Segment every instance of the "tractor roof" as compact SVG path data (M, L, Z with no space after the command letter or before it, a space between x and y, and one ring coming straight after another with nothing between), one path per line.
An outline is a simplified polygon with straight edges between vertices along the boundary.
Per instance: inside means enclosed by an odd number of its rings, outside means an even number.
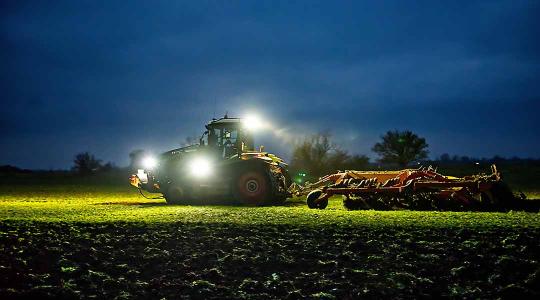
M223 126L239 124L241 123L241 119L239 118L233 118L226 117L215 120L217 119L214 119L207 124L206 127L219 127Z

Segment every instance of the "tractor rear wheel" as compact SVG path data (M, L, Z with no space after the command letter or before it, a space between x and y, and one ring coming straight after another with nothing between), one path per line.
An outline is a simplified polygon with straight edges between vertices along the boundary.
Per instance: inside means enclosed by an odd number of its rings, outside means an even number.
M238 176L234 185L234 191L235 197L243 202L244 204L252 206L257 206L265 204L271 194L271 188L269 180L267 174L262 171L254 170L243 173Z

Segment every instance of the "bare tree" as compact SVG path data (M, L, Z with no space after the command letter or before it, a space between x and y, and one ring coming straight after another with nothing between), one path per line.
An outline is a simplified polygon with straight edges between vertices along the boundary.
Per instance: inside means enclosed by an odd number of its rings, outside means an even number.
M101 160L95 158L94 156L87 152L83 152L85 153L80 153L75 156L74 161L74 165L72 169L77 172L81 174L86 174L91 173L97 171L102 167L101 164Z
M298 172L307 173L313 180L323 175L334 172L338 170L352 169L364 169L369 164L369 158L364 155L349 155L348 152L331 142L330 135L326 133L318 133L307 138L300 143L296 145L293 151L291 162L291 170Z
M321 176L325 171L329 152L333 147L329 139L329 135L325 134L316 134L307 138L294 147L291 162L291 168L295 170L305 172L312 176Z

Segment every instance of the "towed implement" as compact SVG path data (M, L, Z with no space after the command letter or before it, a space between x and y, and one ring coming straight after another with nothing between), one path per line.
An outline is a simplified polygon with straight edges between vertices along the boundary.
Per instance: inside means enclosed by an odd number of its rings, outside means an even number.
M491 165L491 174L482 174L462 177L444 176L431 167L396 171L344 171L322 177L318 182L301 187L300 186L292 187L293 192L297 195L307 195L307 205L313 209L324 209L328 204L328 199L335 195L342 195L344 206L349 209L371 209L384 210L401 209L424 210L504 210L511 209L516 197L502 180L501 175L496 166Z

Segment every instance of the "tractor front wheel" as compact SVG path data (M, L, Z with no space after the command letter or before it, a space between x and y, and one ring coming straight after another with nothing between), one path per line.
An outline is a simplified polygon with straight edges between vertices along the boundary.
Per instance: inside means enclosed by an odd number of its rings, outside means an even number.
M242 174L237 178L234 188L235 192L235 197L240 200L245 204L252 206L257 206L265 204L269 197L271 193L270 183L268 176L264 172L260 171L249 171Z
M188 199L186 189L178 185L171 184L164 195L165 201L169 204L179 204Z

